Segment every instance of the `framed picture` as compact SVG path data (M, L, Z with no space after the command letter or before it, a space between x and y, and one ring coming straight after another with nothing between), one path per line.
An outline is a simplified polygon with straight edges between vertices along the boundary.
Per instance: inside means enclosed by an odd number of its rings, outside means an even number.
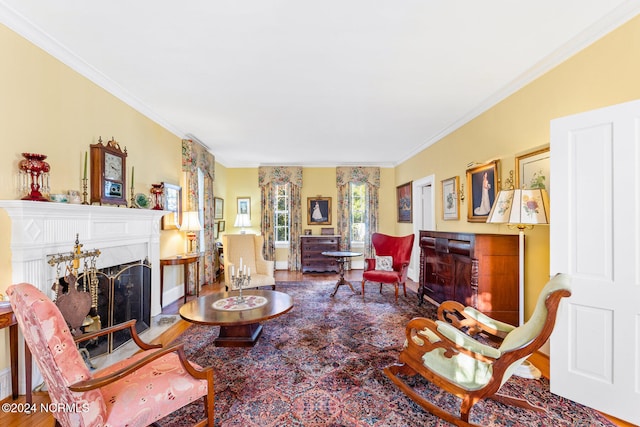
M250 197L238 197L237 200L237 214L246 214L250 217L248 218L251 219L251 201Z
M181 194L181 187L179 186L163 182L162 184L164 189L164 204L163 209L170 212L162 217L161 228L164 230L179 229L182 219Z
M315 225L331 225L331 197L307 197L307 204L308 224Z
M547 146L516 157L515 178L515 187L525 189L546 189L550 194L550 148Z
M486 222L498 191L499 159L494 161L468 169L466 170L467 184L469 195L468 211L467 220L470 222Z
M214 219L221 219L223 218L224 206L224 201L222 198L214 197Z
M309 236L312 235L312 230L310 229L304 229L304 234L305 236Z
M459 220L459 178L457 176L441 181L442 187L442 204L443 220Z
M398 218L398 222L405 223L412 223L412 181L407 183L399 186L397 186L397 200Z
M220 225L219 222L218 223L214 225L213 229L214 233L214 239L218 239L219 237L219 229Z
M225 226L226 224L224 220L220 220L219 222L218 220L218 231L220 232L224 232L225 230Z

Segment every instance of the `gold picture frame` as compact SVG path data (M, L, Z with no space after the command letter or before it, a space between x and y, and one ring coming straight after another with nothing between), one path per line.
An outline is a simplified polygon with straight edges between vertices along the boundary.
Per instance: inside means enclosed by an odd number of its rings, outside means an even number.
M310 225L331 225L331 197L307 197L307 223Z
M182 187L164 182L162 183L163 189L163 209L170 212L162 217L161 224L161 229L166 230L174 230L179 228L182 221L182 211L181 188Z
M487 219L499 190L499 170L500 160L496 160L467 169L466 173L468 194L468 207L467 222L486 222Z
M546 146L521 155L516 157L515 162L515 188L532 189L546 189L548 194L550 194L550 146Z

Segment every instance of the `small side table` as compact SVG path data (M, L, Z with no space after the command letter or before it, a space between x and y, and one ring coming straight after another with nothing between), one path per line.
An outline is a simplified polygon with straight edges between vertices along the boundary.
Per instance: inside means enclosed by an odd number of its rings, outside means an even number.
M17 321L10 305L7 307L0 307L0 328L9 327L10 347L11 382L12 384L12 395L13 399L18 399L18 326ZM29 384L27 384L27 388L29 388Z
M169 265L183 265L184 271L184 303L186 303L187 299L189 279L189 265L195 262L195 274L196 272L195 289L196 297L199 297L199 265L201 254L197 253L195 254L189 254L177 255L160 259L160 304L162 309L163 297L163 288L164 266Z
M351 289L354 294L358 294L350 282L344 279L344 267L347 262L349 262L350 258L355 257L362 256L362 253L347 251L324 251L322 255L335 258L335 259L339 266L339 273L340 277L335 286L334 291L330 294L333 298L337 292L339 287L343 285L348 285Z

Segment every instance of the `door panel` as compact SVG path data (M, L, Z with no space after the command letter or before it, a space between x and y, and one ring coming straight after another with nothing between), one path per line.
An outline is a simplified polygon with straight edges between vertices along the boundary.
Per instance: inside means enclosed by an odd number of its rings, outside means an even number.
M572 275L572 297L563 303L551 341L551 391L555 393L635 424L640 424L640 412L636 409L640 398L640 273L640 193L640 163L639 158L640 102L632 102L555 120L551 124L551 166L552 172L550 242L551 273L566 272Z

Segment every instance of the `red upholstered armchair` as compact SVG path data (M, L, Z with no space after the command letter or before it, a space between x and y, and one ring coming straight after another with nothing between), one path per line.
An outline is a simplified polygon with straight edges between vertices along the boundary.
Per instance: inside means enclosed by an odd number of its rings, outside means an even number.
M375 258L365 259L365 271L363 272L362 287L362 294L364 299L365 282L367 281L380 283L380 293L382 290L382 284L395 284L395 297L397 302L398 296L398 290L400 283L403 287L404 294L406 298L406 284L405 284L415 236L413 234L401 237L395 236L391 236L375 232L372 236L372 244L375 250Z

